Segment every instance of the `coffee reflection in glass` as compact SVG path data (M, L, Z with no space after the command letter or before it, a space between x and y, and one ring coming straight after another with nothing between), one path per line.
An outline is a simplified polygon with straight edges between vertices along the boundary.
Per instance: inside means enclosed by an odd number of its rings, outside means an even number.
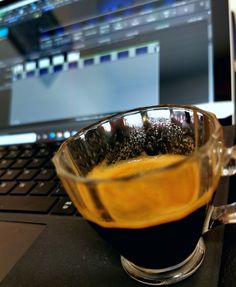
M226 155L228 151L223 144L222 128L213 114L188 106L177 106L167 105L141 108L112 116L81 130L63 144L53 159L58 174L62 181L65 188L78 210L96 231L119 251L123 267L131 277L144 283L155 285L173 284L189 276L198 269L203 260L205 252L205 246L201 236L209 214L209 208L213 195L226 162Z

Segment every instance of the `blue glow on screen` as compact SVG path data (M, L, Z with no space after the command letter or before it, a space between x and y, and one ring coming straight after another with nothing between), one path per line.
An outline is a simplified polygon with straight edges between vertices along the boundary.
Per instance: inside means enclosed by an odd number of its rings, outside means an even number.
M0 38L4 38L8 36L8 32L9 32L8 28L4 27L2 28L0 28Z
M59 36L63 35L64 33L64 29L62 28L57 28L56 31L56 35Z
M135 11L131 8L126 10L123 12L124 17L125 16L131 16L134 12Z
M148 10L153 8L155 4L154 5L154 1L142 0L109 0L111 1L103 0L99 0L97 1L98 5L98 12L103 13L107 13L115 11L119 10L117 9L132 7L133 5L140 4L145 4L143 8L144 10ZM171 5L177 2L183 1L181 0L160 0L160 4L163 5ZM132 8L127 11L127 15L130 13L132 13Z
M154 7L154 3L148 3L143 6L143 10L147 10L145 11L152 10Z
M90 25L96 25L97 24L97 20L95 19L90 19L86 22Z
M134 4L135 1L133 0L111 0L109 1L105 0L101 0L99 1L98 2L98 8L100 13L105 13L115 11L121 8L129 7L130 5Z
M176 1L172 0L165 0L165 4L169 5L174 3Z

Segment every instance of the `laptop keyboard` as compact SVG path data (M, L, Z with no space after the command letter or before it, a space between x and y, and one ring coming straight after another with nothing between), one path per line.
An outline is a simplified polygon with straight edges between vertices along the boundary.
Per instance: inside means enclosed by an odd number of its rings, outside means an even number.
M60 183L51 160L52 156L59 147L60 143L56 142L55 143L43 144L31 144L16 146L4 147L0 147L0 212L11 212L34 213L44 214L65 215L77 215L76 208L70 200Z

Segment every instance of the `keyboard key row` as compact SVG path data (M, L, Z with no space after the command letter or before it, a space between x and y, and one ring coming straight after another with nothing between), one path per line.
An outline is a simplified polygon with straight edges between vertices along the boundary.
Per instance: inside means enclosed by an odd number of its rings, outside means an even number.
M31 194L29 195L47 195L51 194L53 196L58 196L56 197L63 196L63 197L67 196L67 194L64 189L63 187L62 187L57 183L49 181L47 182L25 181L27 182L8 181L10 182L6 181L0 183L0 195L4 195L10 193L10 195L14 194L15 195L25 195L29 193Z
M26 168L34 169L41 168L42 166L50 168L54 168L54 166L51 161L51 159L35 158L31 160L27 159L19 159L15 160L9 159L4 159L0 160L0 169L4 169L11 168L15 169L19 168L23 168L28 167Z
M43 180L47 181L52 179L56 174L54 169L9 169L5 172L2 170L0 170L0 181L9 181L17 179L18 180L23 181L32 180L33 178L36 180Z
M43 159L47 158L47 159L51 158L54 153L58 148L60 145L59 141L58 143L51 144L47 145L31 145L27 145L11 147L0 147L0 159L12 160L19 159L29 159L36 158Z
M37 183L33 182L22 182L18 184L15 182L2 182L0 185L0 195L4 194L9 193L10 196L0 196L0 212L15 212L38 213L49 213L56 215L72 215L76 213L76 209L62 187L55 187L53 183L49 182L46 183L44 182ZM50 194L53 196L41 196L43 195L47 195ZM30 196L22 196L28 194ZM64 197L59 197L58 195L62 196Z

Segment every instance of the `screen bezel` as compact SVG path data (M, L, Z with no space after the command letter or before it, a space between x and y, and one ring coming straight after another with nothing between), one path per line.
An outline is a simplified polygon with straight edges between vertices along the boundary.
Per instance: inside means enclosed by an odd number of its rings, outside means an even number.
M212 15L213 37L213 44L214 66L214 91L215 101L230 101L234 100L233 95L233 87L232 83L233 79L232 74L233 58L232 39L232 35L231 28L232 26L228 0L211 0L212 10Z

